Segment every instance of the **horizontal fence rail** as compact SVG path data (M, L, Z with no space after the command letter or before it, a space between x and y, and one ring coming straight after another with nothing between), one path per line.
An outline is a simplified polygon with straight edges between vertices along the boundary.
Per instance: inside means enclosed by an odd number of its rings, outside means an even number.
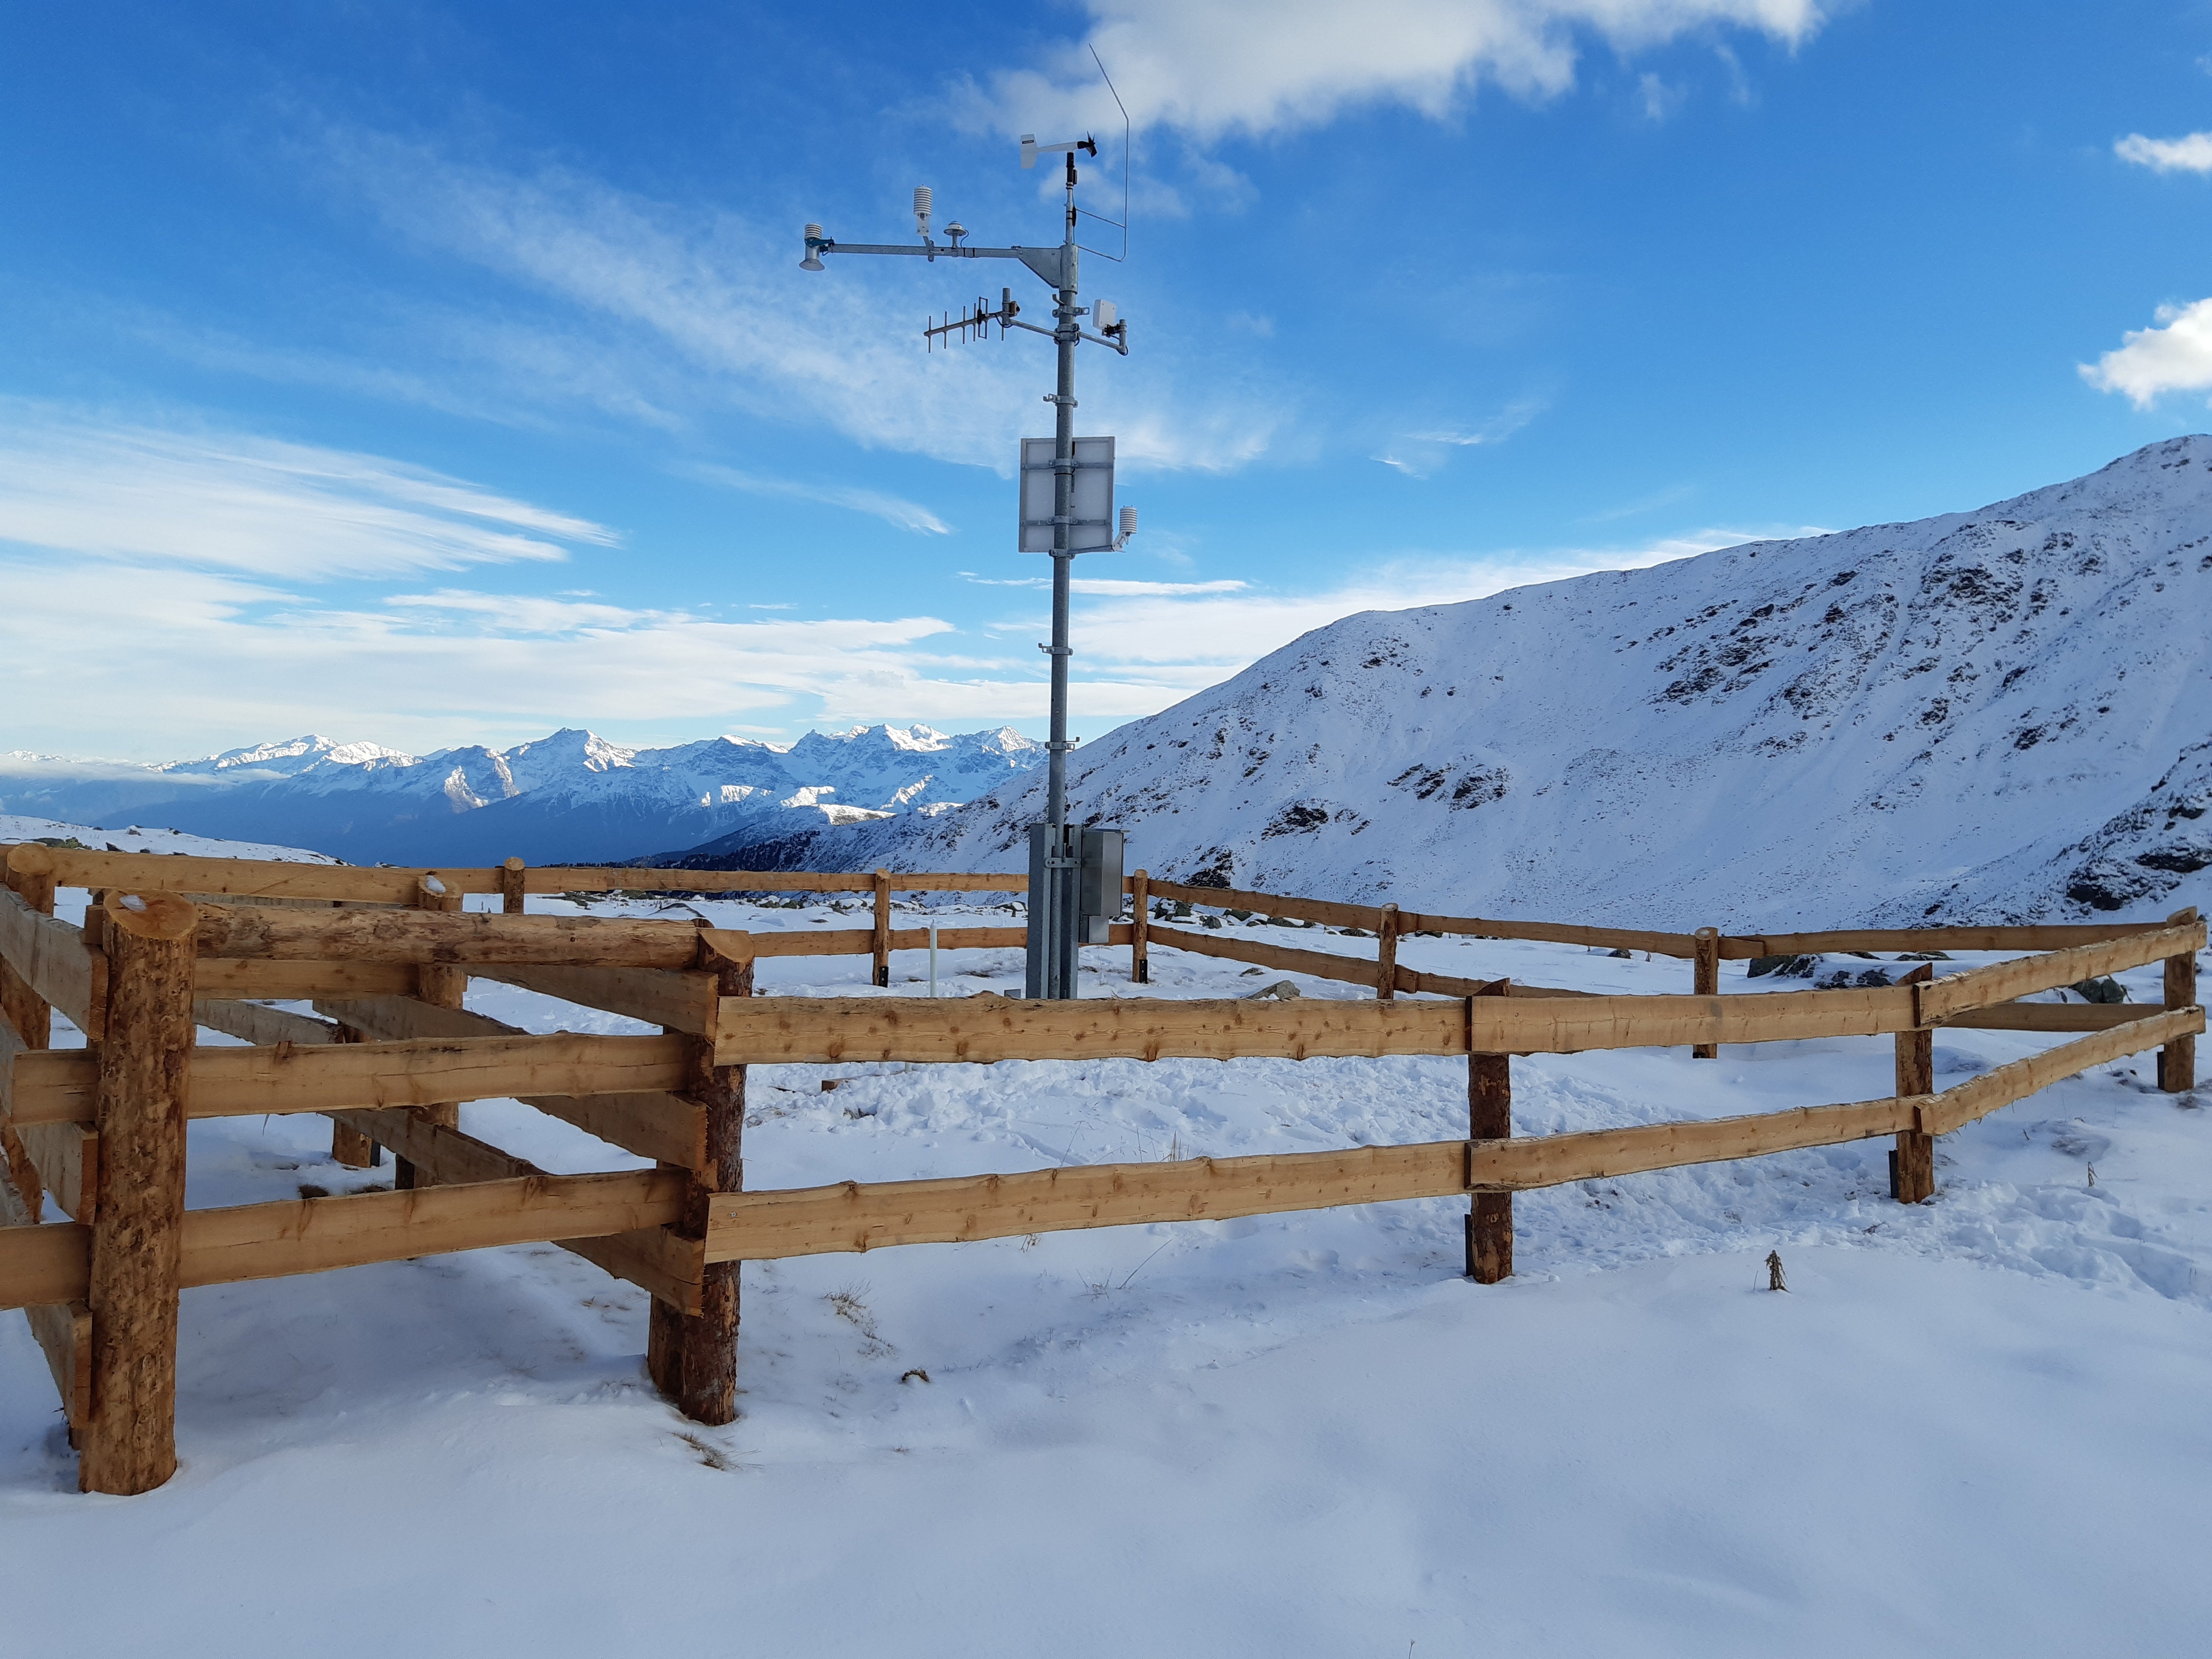
M772 1259L915 1243L960 1242L1096 1227L1205 1220L1493 1190L1521 1190L1859 1140L1916 1128L1929 1119L1955 1128L2070 1074L2203 1028L2202 1009L2154 1016L1995 1071L1940 1095L1876 1100L1726 1119L1681 1121L1523 1139L1462 1141L1165 1163L1079 1166L1012 1174L720 1194L712 1201L706 1251L710 1261Z
M1022 946L1022 927L892 927L893 891L1020 892L1018 877L501 867L428 871L96 853L33 844L0 852L0 1305L26 1306L82 1454L88 1490L147 1491L174 1469L175 1301L180 1290L508 1244L556 1244L651 1292L653 1378L689 1416L720 1423L734 1415L736 1261L1124 1224L1210 1219L1437 1196L1468 1198L1468 1275L1486 1284L1510 1274L1512 1192L1894 1134L1892 1195L1911 1203L1935 1193L1933 1139L2077 1072L2156 1047L2162 1090L2192 1088L2203 921L2187 910L2159 925L1882 930L1763 935L1664 933L1443 915L1129 878L1135 914L1108 933L1144 983L1151 945L1367 988L1372 998L1260 996L1226 1000L756 996L753 971L763 957L869 956L874 990L889 989L893 951ZM748 1193L739 1155L747 1067L756 1064L1362 1058L1398 1055L1465 1057L1470 1135L1425 1144ZM1547 1137L1511 1136L1510 1055L1681 1046L1712 1059L1721 1045L1876 1036L1896 1042L1897 1091L1891 1098ZM190 1120L303 1112L331 1119L334 1158L362 1168L387 1149L398 1160L392 1188L193 1212L184 1208L185 1123ZM1688 958L1691 995L1608 995L1413 969L1397 959L1408 934L1516 939ZM870 895L872 926L750 933L673 919L527 914L530 892L848 891ZM646 1170L556 1176L459 1128L459 1103L512 1097L656 1165ZM1896 983L1719 995L1722 959L1905 950L1922 963ZM656 1025L661 1036L531 1035L461 1006L473 976ZM1932 1034L1946 1026L2081 1036L1936 1092ZM1375 940L1371 959L1165 921L1155 901L1300 920ZM2165 974L2158 1006L2021 1001L2157 963ZM2035 953L1936 975L1942 948ZM52 915L58 884L94 892L82 927ZM49 1048L56 1011L87 1034L87 1048ZM498 895L497 913L463 906L469 893ZM244 1046L199 1044L203 1027Z

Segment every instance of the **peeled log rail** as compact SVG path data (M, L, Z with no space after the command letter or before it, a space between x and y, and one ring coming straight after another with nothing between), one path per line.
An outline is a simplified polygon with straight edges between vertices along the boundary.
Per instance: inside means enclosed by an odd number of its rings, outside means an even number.
M1693 934L1585 927L1579 925L1451 916L1401 911L1401 933L1426 932L1576 945L1606 949L1624 949L1683 958L1694 957L1695 942Z
M63 1013L82 1030L96 1037L105 1002L106 959L88 949L81 929L37 911L13 890L0 885L0 954L37 996Z
M416 983L414 967L404 963L351 961L276 961L250 958L220 959L201 957L195 963L195 995L208 1000L311 1000L319 997L351 997L410 994Z
M810 929L753 934L756 955L760 957L872 954L877 936L873 929ZM1018 948L1026 944L1026 929L1017 927L996 927L939 928L938 941L940 949L984 948ZM890 951L926 950L930 941L927 928L890 929L886 936Z
M167 891L395 903L405 903L414 893L425 871L143 853L112 853L23 844L11 849L7 862L12 871L50 875L58 884L95 890L116 887Z
M1312 976L1374 988L1377 978L1376 963L1371 960L1295 948L1234 936L1218 937L1197 930L1172 927L1154 921L1147 930L1148 942L1206 957L1238 961L1304 973Z
M332 1110L356 1107L416 1107L507 1097L577 1096L667 1091L682 1084L682 1038L663 1036L589 1036L562 1033L550 1036L484 1037L270 1048L199 1047L191 1051L187 1115L193 1119ZM19 1123L75 1121L88 1117L96 1071L93 1056L85 1049L22 1054L14 1066L12 1109Z
M2145 1004L2063 1004L2012 1002L1972 1009L1936 1019L1933 1027L1950 1030L2018 1030L2052 1033L2101 1031L2144 1018Z
M289 1275L454 1251L621 1234L666 1224L678 1215L685 1179L679 1171L648 1170L611 1174L537 1177L188 1212L185 1218L180 1283L189 1287Z
M525 1095L520 1101L635 1155L693 1170L705 1157L706 1125L703 1108L674 1092L657 1090L581 1095ZM520 1035L514 1027L467 1011L440 1009L409 998L396 997L316 1004L318 1011L371 1037L396 1042L423 1037Z
M885 998L834 1004L801 998L725 1000L720 1018L717 1054L720 1063L819 1063L864 1060L994 1062L1005 1060L1310 1058L1480 1053L1564 1053L1708 1042L1737 1043L1887 1034L1915 1024L1911 987L1740 996L1481 998L1468 1002L1234 1001L1015 1001L990 996L950 1000Z
M337 1111L331 1117L412 1164L432 1186L454 1186L531 1178L547 1179L546 1171L459 1130L428 1121L408 1110ZM696 1311L705 1261L700 1247L657 1225L609 1237L550 1241L614 1276L634 1283L674 1305Z
M776 872L551 866L530 868L523 873L526 891L544 894L594 891L754 892L757 891L872 892L876 884L872 873ZM917 873L890 872L890 886L893 891L952 891L1027 892L1026 874Z
M1995 1071L1940 1095L1514 1141L1468 1141L1163 1164L1104 1165L1012 1175L717 1195L712 1202L707 1260L753 1259L1025 1234L1031 1231L1242 1215L1553 1184L1869 1138L1909 1127L1914 1113L1930 1133L1977 1118L2081 1070L2204 1028L2202 1009L2156 1014ZM187 1212L184 1219L182 1284L203 1285L313 1271L453 1250L627 1233L665 1224L683 1201L683 1174L662 1170L627 1175L536 1178ZM0 1228L0 1307L82 1300L89 1229L64 1224Z
M576 1005L611 1012L674 1030L699 1035L711 1030L717 997L715 975L702 972L656 969L551 966L514 967L477 964L471 967L472 975L508 984Z
M1164 1164L1091 1165L1007 1175L720 1194L711 1200L707 1251L708 1261L764 1260L920 1243L961 1242L1151 1221L1200 1220L1455 1194L1463 1189L1467 1144L1453 1142Z
M1923 1120L1922 1129L1931 1135L1951 1132L2066 1077L2205 1030L2205 1015L2199 1006L2155 1014L1996 1068L1937 1096Z
M510 873L498 866L453 868L366 866L49 848L27 842L8 849L7 867L27 873L51 874L58 884L88 889L149 887L171 892L390 904L408 904L425 876L435 877L450 892L501 895L511 883ZM525 892L544 895L575 891L869 891L874 884L871 874L547 866L519 871ZM893 890L1025 892L1026 876L1017 874L911 873L891 872Z
M2088 1066L2160 1044L2179 1032L2203 1029L2203 1010L2192 1009L2146 1018L1999 1069L1942 1095L1880 1099L1702 1121L1680 1121L1553 1136L1156 1164L1081 1166L1013 1174L722 1194L713 1200L707 1247L708 1260L763 1260L920 1243L965 1242L1054 1231L1202 1220L1478 1192L1523 1190L1872 1139L1926 1125L1957 1127Z
M203 913L198 945L203 957L287 961L332 961L467 965L476 963L562 963L606 968L688 969L695 959L700 927L695 924L590 917L558 917L392 909L338 909L325 911L208 907Z
M459 1184L545 1176L538 1167L459 1130L428 1121L412 1111L397 1108L334 1110L327 1115L343 1127L405 1158L434 1184ZM696 1308L703 1265L694 1245L658 1228L605 1238L562 1242L562 1247L680 1307ZM198 1022L251 1042L337 1043L338 1027L329 1022L253 1004L200 1002L193 1009ZM391 999L381 1004L339 1005L349 1024L374 1034L374 1022L404 1000ZM453 1022L482 1018L412 1002L423 1014Z
M1917 1024L1929 1024L1943 1017L2140 966L2178 954L2202 950L2206 945L2207 927L2200 921L2185 924L2164 926L2100 943L2088 944L1951 975L1911 988L1917 999Z
M183 1217L179 1282L185 1288L306 1273L463 1250L627 1234L667 1224L679 1215L686 1178L682 1171L654 1170L564 1176L543 1176L185 1212ZM68 1224L0 1229L0 1308L81 1301L86 1293L90 1228Z
M1733 961L1765 957L1885 951L1904 952L1936 948L1966 951L2045 951L2158 931L2161 923L2107 923L2092 924L2019 926L1946 926L1919 929L1863 929L1765 935L1723 935L1721 957Z

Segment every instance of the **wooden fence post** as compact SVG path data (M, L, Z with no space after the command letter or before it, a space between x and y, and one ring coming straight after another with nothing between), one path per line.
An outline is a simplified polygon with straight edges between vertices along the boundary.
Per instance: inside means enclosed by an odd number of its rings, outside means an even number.
M873 965L873 983L878 987L889 987L890 981L889 935L890 924L890 885L889 871L878 868L873 876L874 912L872 950Z
M1717 996L1719 993L1719 933L1717 928L1709 927L1698 929L1694 936L1693 994L1701 996ZM1718 1044L1705 1043L1692 1046L1692 1057L1698 1059L1717 1059Z
M1393 903L1381 907L1377 920L1376 997L1380 1000L1395 1000L1398 907Z
M1909 1128L1898 1133L1891 1158L1891 1195L1900 1202L1917 1204L1934 1195L1933 1136ZM1899 1098L1933 1093L1933 1028L1923 1028L1895 1034L1895 1092ZM1901 984L1924 982L1933 978L1933 963L1923 963L1897 981Z
M510 857L505 860L498 875L502 899L502 913L507 915L522 915L526 910L525 874L526 865L520 857Z
M464 1008L468 977L465 968L426 963L414 969L416 1000L443 1009ZM463 893L430 875L421 880L412 902L415 908L448 913L462 911L464 905ZM447 1128L460 1127L460 1109L456 1103L413 1109L418 1120ZM394 1190L406 1190L428 1184L415 1164L395 1155ZM334 1157L337 1151L337 1135L334 1130Z
M26 1049L44 1050L51 1047L52 1007L10 965L0 959L0 1018L5 1018ZM20 1220L11 1219L8 1224L33 1224L41 1218L43 1194L34 1164L14 1130L0 1116L0 1157L3 1155L25 1213ZM50 874L7 872L0 868L6 883L34 912L49 916L52 914L55 884Z
M333 1120L331 1158L343 1166L355 1168L374 1168L380 1163L378 1144L368 1135ZM337 1029L337 1040L343 1043L357 1043L365 1040L362 1033L355 1028L340 1024Z
M1513 1200L1511 1192L1479 1192L1470 1194L1470 1210L1466 1220L1466 1275L1479 1284L1495 1284L1511 1275L1513 1265ZM1468 1082L1470 1140L1510 1139L1510 1056L1507 1054L1469 1053ZM1480 995L1509 995L1510 980L1501 980L1483 988Z
M1132 982L1140 984L1149 983L1148 927L1149 918L1148 871L1139 868L1132 878L1133 915L1131 926Z
M740 1264L735 1261L707 1265L701 1289L701 1313L693 1316L656 1297L652 1304L647 1357L648 1371L658 1389L686 1416L702 1424L720 1425L734 1420ZM687 1097L707 1107L706 1164L694 1171L679 1234L704 1238L712 1194L743 1188L742 1133L745 1112L745 1066L714 1065L715 1039L712 1030L687 1042ZM701 939L699 965L717 974L719 996L752 996L754 972L750 934L714 930Z
M185 1200L188 1073L194 1037L195 906L172 895L112 895L103 933L109 968L108 1003L103 1036L97 1047L98 1200L94 1207L87 1301L91 1313L93 1360L88 1415L81 1432L80 1486L84 1491L130 1495L159 1487L173 1474L179 1253Z
M2159 1051L2158 1078L2160 1089L2169 1093L2189 1092L2195 1085L2196 1066L2194 1035L2177 1036ZM2197 958L2193 951L2164 959L2163 1004L2168 1010L2197 1006L2198 994ZM2176 912L2167 919L2169 923L2188 924L2197 921L2197 911L2192 907Z
M10 965L0 961L0 1014L9 1019L27 1047L43 1050L51 1045L52 1009ZM56 881L49 872L6 872L5 881L33 911L50 917L53 913Z

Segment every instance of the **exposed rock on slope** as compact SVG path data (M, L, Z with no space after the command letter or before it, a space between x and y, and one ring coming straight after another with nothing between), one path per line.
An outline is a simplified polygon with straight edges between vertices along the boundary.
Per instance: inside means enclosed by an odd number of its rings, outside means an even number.
M2212 784L2212 438L2153 445L2088 477L1974 512L1789 542L1754 544L1639 571L1602 574L1444 607L1353 616L1305 636L1231 680L1079 752L1070 792L1083 814L1128 830L1132 862L1180 878L1493 914L1738 926L2154 913L2212 896L2205 811ZM862 826L811 837L791 860L955 868L1009 867L1042 799L1041 775L926 823Z

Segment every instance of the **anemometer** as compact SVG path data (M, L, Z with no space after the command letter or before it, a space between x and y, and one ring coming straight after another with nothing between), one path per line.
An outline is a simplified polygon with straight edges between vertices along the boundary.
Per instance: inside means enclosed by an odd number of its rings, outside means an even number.
M819 223L806 224L801 270L819 273L825 254L1018 260L1056 292L1051 328L1025 319L1009 285L995 307L981 296L957 314L943 313L923 331L926 347L986 337L996 323L1001 340L1018 329L1054 340L1058 360L1054 436L1022 441L1018 480L1018 549L1049 554L1053 561L1051 644L1040 647L1051 662L1047 819L1031 827L1027 996L1070 1000L1076 995L1077 945L1107 943L1109 926L1121 912L1121 833L1066 823L1066 755L1074 746L1066 733L1072 563L1079 552L1121 550L1136 532L1135 508L1114 509L1114 438L1074 435L1076 347L1086 342L1127 356L1129 326L1109 301L1078 305L1079 253L1087 251L1116 262L1127 256L1129 124L1124 106L1124 209L1118 222L1078 207L1079 154L1095 160L1099 148L1091 135L1053 143L1020 137L1021 166L1034 170L1042 156L1065 158L1064 237L1057 246L976 246L957 219L944 225L942 243L933 233L933 191L921 185L913 193L918 244L847 244L825 236ZM1088 217L1121 232L1122 252L1113 255L1078 243L1079 220Z

